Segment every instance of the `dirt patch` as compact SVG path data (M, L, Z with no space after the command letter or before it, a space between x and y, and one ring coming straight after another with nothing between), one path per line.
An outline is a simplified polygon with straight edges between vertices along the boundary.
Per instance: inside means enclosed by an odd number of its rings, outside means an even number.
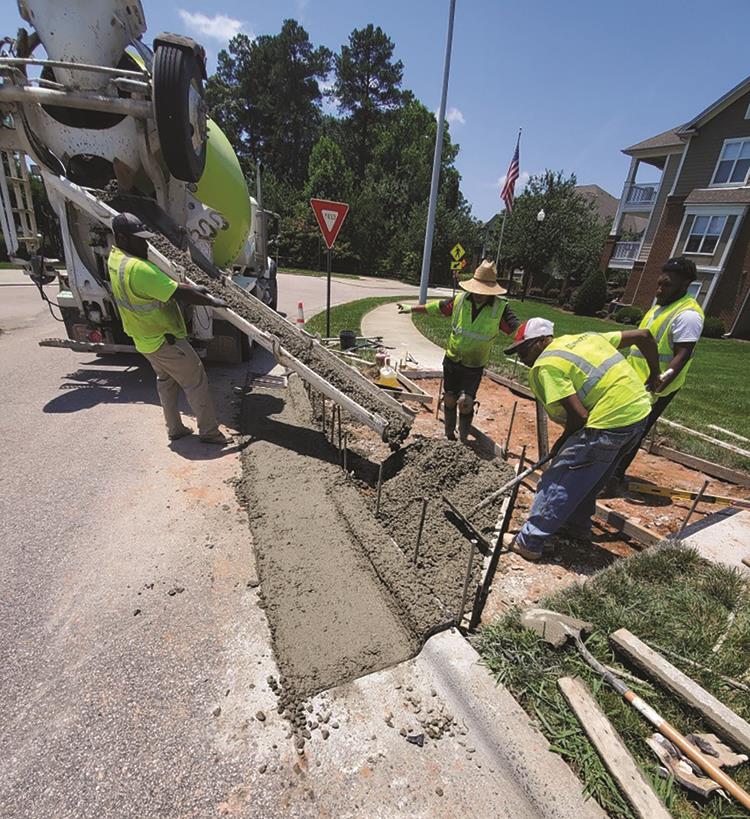
M429 499L417 564L423 581L452 612L457 611L461 598L470 549L467 531L442 499L444 493L461 512L467 513L481 500L513 476L512 468L500 460L486 460L461 443L420 437L391 459L404 463L394 476L383 482L380 516L383 526L411 559L417 539L423 498ZM472 517L471 522L491 541L498 516L499 502ZM478 552L474 564L474 581L479 579L483 558Z

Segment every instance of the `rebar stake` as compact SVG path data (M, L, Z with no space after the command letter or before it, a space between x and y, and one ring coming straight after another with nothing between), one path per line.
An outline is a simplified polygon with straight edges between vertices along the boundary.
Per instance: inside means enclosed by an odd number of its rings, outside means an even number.
M413 563L416 565L418 558L419 550L422 536L428 501L427 496L422 499L422 507L420 520L417 538L413 558Z
M348 478L348 463L347 459L348 443L348 436L345 432L343 440L343 467L346 475Z
M341 451L342 441L342 426L341 413L341 409L340 405L337 405L338 432L338 447Z
M705 480L703 485L691 504L689 511L680 528L676 535L679 539L687 527L690 519L692 516L697 506L705 492L709 483L709 480Z
M376 507L375 512L375 516L378 517L380 512L380 508L381 494L382 484L383 462L381 461L379 468L377 486Z
M454 625L459 628L464 616L468 593L468 591L473 565L474 555L477 543L476 539L472 538L470 542L471 544L464 585L463 588L462 599L459 612Z
M509 449L514 420L518 404L518 401L515 401L512 410L506 438L504 446L502 455L503 459L507 461L509 452Z

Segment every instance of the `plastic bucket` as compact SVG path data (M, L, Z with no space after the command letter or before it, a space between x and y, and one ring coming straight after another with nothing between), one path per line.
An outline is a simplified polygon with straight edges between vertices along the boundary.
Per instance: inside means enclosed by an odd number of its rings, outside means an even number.
M341 330L339 336L341 350L346 350L355 346L356 342L356 333L351 330Z

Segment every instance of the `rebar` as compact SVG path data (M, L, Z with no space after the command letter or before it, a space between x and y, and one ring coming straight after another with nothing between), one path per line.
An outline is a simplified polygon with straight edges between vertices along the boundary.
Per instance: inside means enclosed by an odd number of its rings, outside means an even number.
M515 401L512 410L506 438L504 446L502 455L503 459L507 461L508 456L511 437L514 421L515 416L518 404L518 401Z
M684 520L681 527L676 535L677 538L681 537L688 525L689 521L708 486L710 480L706 479L703 484L699 492L698 492L691 505L687 515Z
M469 585L473 568L473 563L477 540L472 538L470 548L466 574L463 588L461 605L455 623L458 628L463 620L468 594Z
M379 466L377 486L376 507L375 512L375 516L378 517L380 512L381 493L382 485L383 462L381 462Z
M428 501L427 497L422 498L422 506L419 526L413 558L413 563L416 564L418 559L419 550L422 536Z

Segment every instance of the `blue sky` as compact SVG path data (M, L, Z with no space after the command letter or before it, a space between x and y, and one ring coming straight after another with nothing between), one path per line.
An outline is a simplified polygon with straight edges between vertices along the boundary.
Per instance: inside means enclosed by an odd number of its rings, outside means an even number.
M499 209L498 186L511 157L518 128L522 126L521 175L538 173L546 167L575 172L580 183L595 183L619 197L628 162L619 149L687 120L750 73L746 58L750 1L728 0L715 4L694 0L629 0L628 4L601 0L458 0L448 101L452 138L462 146L457 163L463 178L463 188L477 217L486 219ZM251 3L234 0L142 0L149 29L144 38L149 41L163 29L193 35L207 47L213 67L217 53L233 33L277 33L284 18L295 17L306 27L313 42L337 50L352 29L371 22L382 27L396 43L396 55L405 63L404 84L434 111L438 107L449 0L279 0ZM0 10L1 33L13 34L21 22L9 1Z

